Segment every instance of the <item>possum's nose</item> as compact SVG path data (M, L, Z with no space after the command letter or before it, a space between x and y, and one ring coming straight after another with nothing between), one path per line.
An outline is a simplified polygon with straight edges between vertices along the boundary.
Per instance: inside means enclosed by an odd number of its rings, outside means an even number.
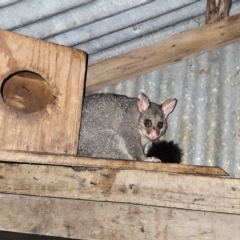
M157 134L156 130L154 128L152 131L151 129L150 135L149 133L150 139L156 139L158 135Z

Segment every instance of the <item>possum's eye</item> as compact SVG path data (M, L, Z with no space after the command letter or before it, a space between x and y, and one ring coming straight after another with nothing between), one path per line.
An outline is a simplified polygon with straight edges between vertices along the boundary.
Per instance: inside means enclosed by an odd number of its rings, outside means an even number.
M151 120L149 119L145 119L144 123L145 127L150 127L152 124Z
M163 122L158 122L157 127L159 128L157 129L162 129L164 124Z

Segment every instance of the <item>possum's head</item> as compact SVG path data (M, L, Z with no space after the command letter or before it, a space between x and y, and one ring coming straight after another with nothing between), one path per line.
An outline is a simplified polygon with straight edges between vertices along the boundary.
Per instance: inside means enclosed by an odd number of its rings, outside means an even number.
M176 105L177 101L176 99L169 99L160 105L153 103L151 103L147 96L142 93L141 93L140 97L137 103L139 111L141 112L139 120L139 131L142 137L146 137L150 140L152 141L157 139L161 137L166 131L167 127L167 123L166 121L168 116L174 109Z

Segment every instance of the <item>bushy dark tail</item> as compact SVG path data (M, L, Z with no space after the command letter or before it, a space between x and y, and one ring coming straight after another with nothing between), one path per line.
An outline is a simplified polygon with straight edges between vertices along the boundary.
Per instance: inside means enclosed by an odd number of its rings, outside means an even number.
M169 141L161 141L153 143L152 144L152 145L148 151L147 156L150 157L155 157L161 160L161 162L166 163L181 163L181 158L183 154L181 149L179 147L177 143L176 145L173 141L167 142Z

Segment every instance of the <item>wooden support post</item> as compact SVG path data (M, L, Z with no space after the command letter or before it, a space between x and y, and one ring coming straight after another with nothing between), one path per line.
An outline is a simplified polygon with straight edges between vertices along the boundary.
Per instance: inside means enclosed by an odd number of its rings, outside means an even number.
M232 0L209 0L207 1L206 16L206 21L205 19L206 24L214 22L219 21L229 16L230 9L232 4Z
M198 28L169 38L161 41L126 53L89 66L87 73L86 90L89 92L117 82L133 78L147 72L155 70L198 55L225 45L236 42L240 40L240 32L239 28L240 24L240 14L237 14L228 18Z

